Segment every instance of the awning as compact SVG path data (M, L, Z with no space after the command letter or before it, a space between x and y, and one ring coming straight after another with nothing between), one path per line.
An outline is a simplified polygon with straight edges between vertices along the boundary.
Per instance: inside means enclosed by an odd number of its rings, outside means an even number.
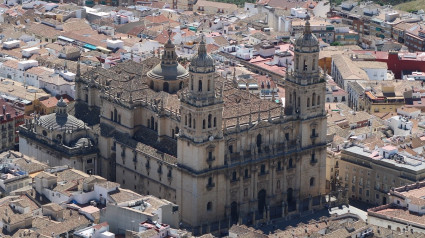
M86 44L82 47L92 50L96 50L98 48L95 46L90 44Z
M69 42L73 42L76 41L72 39L67 37L62 36L58 36L58 39L61 40Z

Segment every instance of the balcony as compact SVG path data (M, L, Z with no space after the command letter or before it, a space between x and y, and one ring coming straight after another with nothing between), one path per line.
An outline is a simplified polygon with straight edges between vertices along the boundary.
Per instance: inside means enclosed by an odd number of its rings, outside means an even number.
M215 183L208 183L206 186L207 190L209 190L209 191L213 189L215 187Z
M207 162L209 163L213 163L211 162L215 161L215 157L214 156L212 157L207 158Z
M311 138L314 139L312 138L317 138L319 136L318 133L314 133L316 134L313 134L309 137Z

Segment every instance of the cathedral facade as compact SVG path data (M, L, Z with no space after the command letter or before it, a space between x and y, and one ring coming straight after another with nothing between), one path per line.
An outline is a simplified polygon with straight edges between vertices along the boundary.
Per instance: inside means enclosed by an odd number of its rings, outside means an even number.
M98 119L92 123L99 136L97 145L99 149L97 174L120 183L122 187L144 194L151 194L178 204L182 223L191 226L195 234L213 231L235 222L249 224L321 208L326 188L326 134L325 81L318 66L319 44L307 21L304 34L296 40L294 72L287 72L284 103L262 100L250 92L235 88L232 83L216 74L214 60L207 52L205 42L200 42L197 55L193 57L187 70L178 64L174 46L168 42L160 60L152 58L140 64L130 61L122 63L108 70L97 68L82 75L78 73L76 81L76 116L83 120Z

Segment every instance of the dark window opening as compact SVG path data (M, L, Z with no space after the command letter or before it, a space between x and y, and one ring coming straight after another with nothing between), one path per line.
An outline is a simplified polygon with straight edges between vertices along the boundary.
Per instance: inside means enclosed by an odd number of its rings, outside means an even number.
M231 145L229 145L228 150L229 148L229 153L232 154L233 152L233 146Z
M263 164L262 163L260 170L260 174L265 174L266 172L266 166Z

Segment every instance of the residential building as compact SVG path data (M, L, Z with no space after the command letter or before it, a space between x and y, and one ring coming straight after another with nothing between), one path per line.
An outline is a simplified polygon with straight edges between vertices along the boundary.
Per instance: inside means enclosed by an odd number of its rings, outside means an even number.
M424 213L424 199L423 195L425 192L424 190L425 182L417 182L415 183L406 185L391 189L389 192L389 204L368 209L368 221L372 224L380 227L384 227L400 233L402 232L411 234L415 232L425 233L425 224L421 218Z
M339 170L339 176L342 182L347 189L348 195L351 198L363 201L371 204L384 205L390 202L388 194L392 187L404 186L414 182L423 180L425 177L425 165L422 161L422 156L413 151L417 148L422 148L423 144L422 140L418 137L411 137L411 141L406 141L400 145L388 145L381 147L374 147L370 148L364 145L348 145L342 151L338 162Z
M23 112L16 109L13 104L9 103L2 99L0 99L0 117L1 137L0 152L7 151L5 150L13 149L18 145L19 139L17 131L19 126L24 123L24 116Z

